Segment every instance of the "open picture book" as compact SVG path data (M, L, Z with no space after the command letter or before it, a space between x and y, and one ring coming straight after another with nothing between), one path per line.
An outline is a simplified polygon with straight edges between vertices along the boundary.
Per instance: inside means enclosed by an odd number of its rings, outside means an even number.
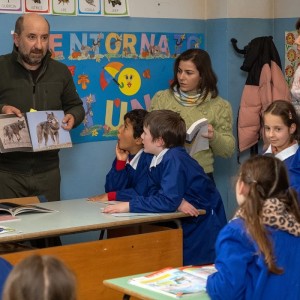
M64 112L61 110L55 110L51 111L43 111L27 112L20 118L13 114L0 114L0 153L19 151L26 151L33 152L72 147L71 137L69 131L65 130L61 127L64 116Z
M204 293L206 290L206 285L207 277L217 271L213 265L207 265L205 266L189 266L178 268L165 268L156 272L141 277L131 278L129 281L130 284L154 291L156 292L176 298L179 298L186 294L197 293Z
M2 215L9 214L13 216L16 216L23 213L45 213L56 212L56 210L54 210L36 205L29 204L25 205L18 204L9 202L0 202L0 216Z
M208 132L208 121L205 117L194 122L187 130L186 139L186 143L187 147L186 148L188 152L191 156L195 153L200 151L209 149L209 142L208 138L202 136L202 134L207 134Z

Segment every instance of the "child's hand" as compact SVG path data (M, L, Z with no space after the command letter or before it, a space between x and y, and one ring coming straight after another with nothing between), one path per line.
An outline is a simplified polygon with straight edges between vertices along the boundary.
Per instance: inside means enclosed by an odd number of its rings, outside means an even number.
M88 198L89 201L108 201L108 197L107 193L105 193L103 194L91 197Z
M199 212L198 209L197 209L191 204L184 199L183 199L179 207L178 206L178 211L188 214L188 215L196 217L199 216Z
M108 205L104 208L103 212L106 213L110 213L108 214L115 213L124 213L129 212L129 202L123 202L118 204Z
M116 156L117 160L126 161L129 155L129 152L121 149L120 150L119 145L117 142L116 149Z

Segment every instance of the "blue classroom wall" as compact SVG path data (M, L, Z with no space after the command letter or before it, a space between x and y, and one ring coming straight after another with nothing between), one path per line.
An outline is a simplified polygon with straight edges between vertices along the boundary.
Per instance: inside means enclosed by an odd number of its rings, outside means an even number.
M284 52L284 31L293 29L296 19L225 19L199 20L140 18L131 18L83 17L79 16L75 17L46 16L50 23L52 31L92 31L99 30L104 31L143 32L172 32L205 33L206 49L211 55L213 66L219 80L218 84L220 95L232 104L234 116L234 133L236 137L236 118L240 99L247 74L239 69L243 62L243 56L235 53L229 40L233 37L237 39L239 48L243 48L250 40L258 36L273 35L275 44L283 62ZM105 176L109 169L115 155L114 150L116 141L102 141L79 144L75 144L72 149L63 149L60 154L62 179L61 192L62 200L86 197L104 192ZM215 158L215 177L218 188L222 195L228 217L231 217L236 207L233 184L233 180L238 168L236 152L230 159ZM0 49L0 54L10 52L12 48L12 39L10 34L18 15L12 15L0 14L0 34L1 38ZM246 152L241 154L241 161L248 157L250 153Z

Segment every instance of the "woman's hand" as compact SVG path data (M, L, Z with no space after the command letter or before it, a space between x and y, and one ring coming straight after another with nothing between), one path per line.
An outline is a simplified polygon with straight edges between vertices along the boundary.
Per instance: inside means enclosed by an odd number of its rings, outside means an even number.
M210 140L212 140L214 137L214 129L212 125L210 124L208 124L208 133L206 134L202 134L202 136L209 139Z

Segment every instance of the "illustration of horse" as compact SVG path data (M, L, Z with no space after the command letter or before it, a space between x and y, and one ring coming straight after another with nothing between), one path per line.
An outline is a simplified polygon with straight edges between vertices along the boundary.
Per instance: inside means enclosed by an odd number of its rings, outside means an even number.
M8 124L3 127L4 143L5 144L8 142L15 142L14 139L15 136L16 138L18 143L21 139L20 132L24 127L25 129L25 121L23 120L17 120L19 121L9 124Z
M44 145L47 146L49 136L50 136L54 144L59 144L59 134L60 124L58 120L55 116L53 112L50 113L46 112L47 116L47 120L38 124L36 129L37 133L37 137L39 146L40 147L44 139Z

